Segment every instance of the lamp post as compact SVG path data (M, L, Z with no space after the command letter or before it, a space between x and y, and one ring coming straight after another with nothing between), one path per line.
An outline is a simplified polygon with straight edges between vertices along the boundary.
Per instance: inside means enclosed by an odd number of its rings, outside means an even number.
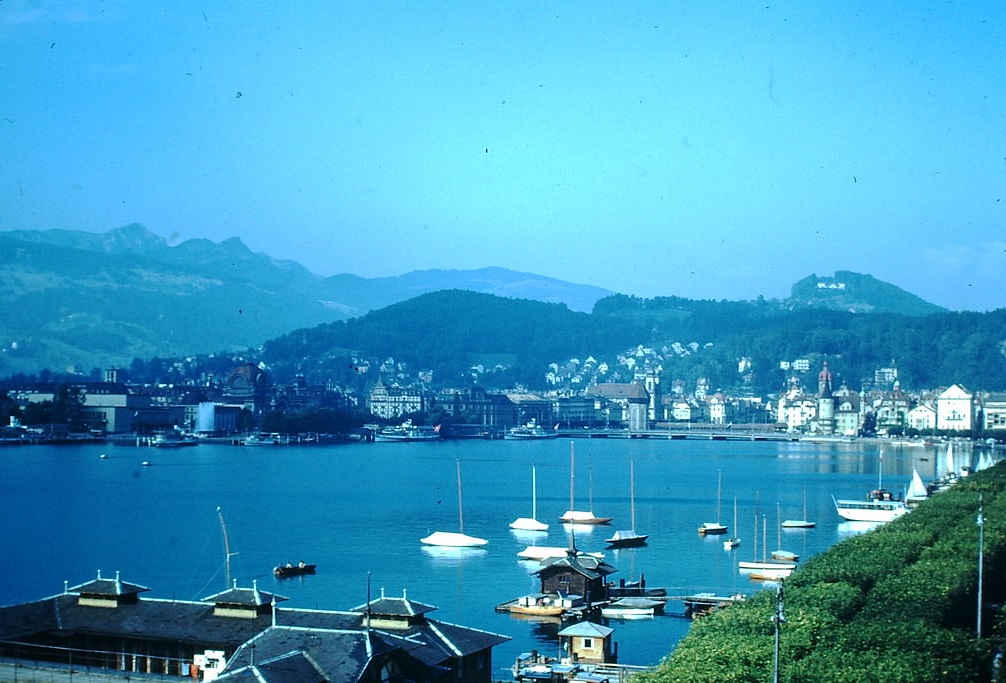
M978 511L976 523L978 528L978 575L977 600L976 638L980 640L982 636L983 587L983 542L984 522L982 493L979 493L979 498Z
M783 610L783 585L781 579L777 587L775 611L771 619L774 625L774 645L773 668L773 683L779 683L780 667L780 625L785 622L785 618Z

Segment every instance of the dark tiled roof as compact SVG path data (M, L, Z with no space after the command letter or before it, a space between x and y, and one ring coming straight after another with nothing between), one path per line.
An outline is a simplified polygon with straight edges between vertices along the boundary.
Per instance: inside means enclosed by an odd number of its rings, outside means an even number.
M405 616L410 617L423 615L437 609L436 607L408 599L405 593L399 598L389 598L384 595L383 590L380 597L351 609L355 612L366 612L369 604L370 612L375 615L390 616Z
M552 558L545 561L540 569L536 570L535 575L552 574L558 573L564 569L570 569L592 580L605 577L617 571L615 567L589 555L576 555L568 554L564 557Z
M204 602L211 602L219 604L238 605L252 607L258 607L270 604L275 599L277 603L288 598L260 591L255 581L252 588L238 588L235 581L235 585L224 591L204 598Z
M118 596L133 595L151 590L149 588L135 584L121 581L117 571L114 579L108 579L102 578L100 569L97 574L97 578L88 582L81 584L68 590L84 594L107 596Z

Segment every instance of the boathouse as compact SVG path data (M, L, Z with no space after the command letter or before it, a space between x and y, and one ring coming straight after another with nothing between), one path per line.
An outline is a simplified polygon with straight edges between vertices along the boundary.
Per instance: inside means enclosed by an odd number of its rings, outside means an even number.
M427 615L437 608L407 599L382 597L349 611L287 609L276 606L283 598L257 589L236 586L197 602L140 597L149 588L120 580L99 577L49 598L0 608L0 680L9 680L7 669L14 666L26 680L30 671L94 671L128 680L147 674L225 681L254 679L264 683L279 683L293 680L342 681L420 680L489 683L492 679L492 648L509 639L503 635L432 620Z
M564 557L553 558L545 561L542 567L534 573L540 578L540 592L549 594L582 595L588 605L608 600L608 585L605 578L618 570L615 567L594 556L577 552L575 549L570 549Z
M582 621L559 631L560 646L570 660L574 662L593 663L617 663L617 647L613 647L612 636L615 629L588 621Z

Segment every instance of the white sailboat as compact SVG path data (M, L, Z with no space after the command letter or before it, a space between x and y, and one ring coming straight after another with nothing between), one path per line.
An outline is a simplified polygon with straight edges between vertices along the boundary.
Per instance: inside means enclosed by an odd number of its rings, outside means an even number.
M778 544L777 549L771 552L772 559L790 562L794 562L798 559L798 555L794 552L782 549L782 537L781 504L777 502Z
M486 539L470 536L464 533L460 461L456 460L458 498L459 532L436 531L421 539L422 544L433 546L459 548L481 547L489 543Z
M637 533L635 529L634 477L634 465L632 460L630 460L630 510L631 528L626 530L618 530L609 538L605 540L609 547L615 548L636 547L646 545L648 535Z
M914 507L929 497L929 492L918 471L917 468L913 467L913 473L911 482L906 493L905 502L910 507Z
M536 481L536 467L532 465L532 514L531 518L525 517L516 518L509 526L513 530L537 532L547 531L550 525L537 520L537 504Z
M809 521L807 514L807 492L805 487L803 495L803 517L800 519L791 519L783 520L782 527L791 529L798 528L814 528L817 524L813 521Z
M758 513L756 513L754 527L753 561L738 561L738 568L743 571L760 572L763 578L767 572L774 572L779 579L787 576L796 566L795 562L768 560L764 548L767 544L766 519L762 515L763 535L763 556L759 562L758 557Z
M592 510L582 511L575 510L574 500L575 482L575 465L574 444L570 440L570 502L569 509L559 518L561 522L568 524L595 525L606 524L611 523L612 517L599 517L595 515ZM591 504L592 509L592 477L590 484Z
M719 470L718 475L717 504L717 513L715 522L705 522L698 527L698 533L701 535L718 535L727 533L728 527L720 522L721 516L721 494L722 474Z
M740 537L735 535L724 540L723 543L724 550L731 550L739 546L741 543ZM734 500L734 512L733 528L736 533L738 528L737 519L737 498L735 495Z

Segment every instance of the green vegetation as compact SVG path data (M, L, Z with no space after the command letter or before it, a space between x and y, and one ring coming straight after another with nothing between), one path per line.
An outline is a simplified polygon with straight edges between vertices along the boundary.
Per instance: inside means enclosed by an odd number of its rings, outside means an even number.
M488 366L477 381L488 388L544 388L548 364L592 357L610 364L613 373L600 381L632 381L632 372L618 367L616 356L643 345L657 351L665 380L680 379L691 385L698 377L708 378L711 388L765 395L784 388L787 374L779 368L779 361L809 358L816 374L822 360L829 359L839 387L843 381L856 390L879 368L895 363L904 388L929 388L959 383L973 391L1006 389L1006 308L988 313L938 313L922 317L885 313L860 314L822 309L788 310L776 303L696 301L672 297L645 300L619 295L599 300L592 314L574 313L564 306L455 290L426 294L353 319L296 331L264 344L262 357L281 382L300 372L313 378L329 378L353 386L365 379L353 370L364 360L374 368L390 358L416 372L423 368L432 372L434 386L463 386L472 380L471 366L488 358L502 359L497 366ZM751 370L742 374L737 370L739 358L751 359ZM695 348L682 353L674 350L674 342Z
M987 682L994 653L1006 643L1006 611L1002 609L1006 586L1006 465L1000 465L969 477L931 499L906 516L866 534L846 540L806 563L784 583L785 622L781 625L780 680L787 682L825 681L840 682L926 683L930 681ZM748 601L695 621L689 634L655 672L633 680L647 683L680 682L760 682L772 680L775 592L766 589ZM977 510L980 492L984 503L984 603L982 639L976 638L978 553Z

